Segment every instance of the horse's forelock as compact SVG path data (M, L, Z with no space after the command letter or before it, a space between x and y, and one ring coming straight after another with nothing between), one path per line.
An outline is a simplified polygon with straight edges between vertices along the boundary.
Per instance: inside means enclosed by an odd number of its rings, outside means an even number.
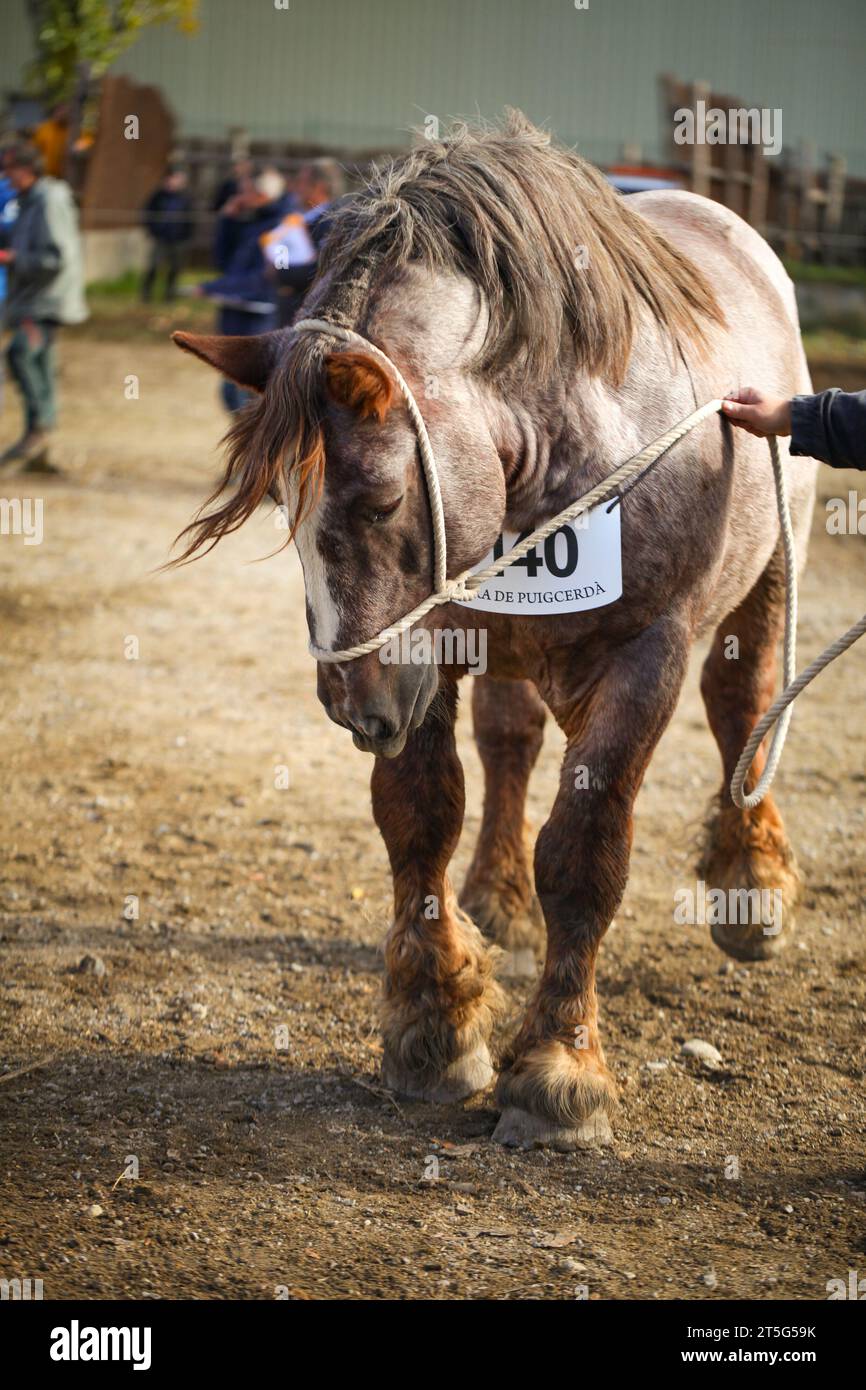
M325 460L322 424L325 406L323 345L318 338L304 335L295 342L273 374L264 393L240 411L224 437L226 460L223 477L196 517L178 536L188 542L173 564L181 564L213 548L222 537L238 529L268 496L287 506L286 483L291 474L294 508L286 543L317 500L323 488ZM213 504L225 497L221 505L213 509Z

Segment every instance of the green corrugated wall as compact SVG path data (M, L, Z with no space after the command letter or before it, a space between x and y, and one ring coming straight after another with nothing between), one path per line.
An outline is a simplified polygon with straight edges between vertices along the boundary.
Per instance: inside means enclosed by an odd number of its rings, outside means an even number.
M404 144L407 130L428 114L494 116L510 102L598 160L616 158L623 141L638 141L649 155L659 152L657 74L662 71L708 80L714 89L732 92L751 104L782 108L785 143L811 138L819 150L845 153L852 171L866 174L866 128L863 91L866 78L866 5L863 0L729 0L589 0L588 9L577 9L573 0L289 0L289 9L278 9L272 0L201 0L201 32L189 39L166 27L147 32L117 67L164 89L186 134L220 134L230 125L243 125L261 137L303 137L349 147ZM30 46L22 0L0 0L0 87L18 87Z

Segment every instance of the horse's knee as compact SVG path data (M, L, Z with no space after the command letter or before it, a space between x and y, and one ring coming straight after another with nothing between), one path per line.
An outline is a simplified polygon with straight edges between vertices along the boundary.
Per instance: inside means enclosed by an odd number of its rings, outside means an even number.
M536 842L534 862L536 890L546 916L568 916L579 904L581 921L595 921L602 933L618 907L626 888L632 835L630 808L614 797L600 797L585 790L574 790L575 797L585 796L591 798L571 820L559 816L548 821L539 834Z

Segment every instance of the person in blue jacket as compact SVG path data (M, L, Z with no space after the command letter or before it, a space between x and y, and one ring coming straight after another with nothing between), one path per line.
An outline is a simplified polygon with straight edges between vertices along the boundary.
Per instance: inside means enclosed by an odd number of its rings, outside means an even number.
M161 183L146 204L143 213L143 222L152 242L149 264L142 283L142 298L145 303L151 299L158 273L164 266L166 274L164 294L166 302L171 302L175 297L178 281L193 234L193 210L191 200L186 190L187 182L185 171L170 165Z
M797 395L791 398L770 397L749 386L738 391L722 402L723 413L734 424L757 436L778 435L791 436L790 453L795 456L806 456L822 461L836 468L866 470L866 391L846 393L835 387L813 395Z
M3 229L10 226L17 214L17 193L10 179L4 174L0 174L0 241L2 241ZM8 273L5 265L0 263L0 326L2 326L8 286ZM3 376L2 359L0 359L0 409L3 402Z
M213 299L219 306L217 332L232 336L246 336L266 332L277 326L276 289L268 270L261 239L296 208L296 199L286 192L285 181L277 170L267 167L255 179L251 190L240 192L225 206L217 224L214 257L219 276L198 286L197 293ZM221 384L222 397L227 409L233 413L249 400L250 392L225 379Z

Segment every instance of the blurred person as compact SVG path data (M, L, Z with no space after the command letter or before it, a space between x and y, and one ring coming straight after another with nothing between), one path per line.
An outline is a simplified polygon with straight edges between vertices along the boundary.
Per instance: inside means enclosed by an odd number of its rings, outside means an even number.
M291 212L296 205L294 196L287 192L284 178L277 169L267 166L258 173L249 190L240 190L225 205L217 225L214 258L219 276L196 287L196 293L218 302L217 332L233 336L247 336L268 331L277 325L275 285L268 276L262 239ZM249 398L250 392L225 379L221 384L222 401L230 412L237 411Z
M159 271L164 267L166 272L164 300L169 303L175 298L178 279L183 268L193 233L192 204L187 191L187 177L185 172L177 166L169 166L160 185L145 205L143 221L152 242L149 264L142 283L142 300L147 303L151 298Z
M754 388L748 387L733 393L722 402L723 412L732 424L760 437L771 435L791 436L790 455L818 459L836 468L866 470L866 392L846 393L834 387L816 394L782 398L766 395Z
M252 190L254 181L254 168L252 160L245 155L232 161L230 174L219 183L212 202L212 211L221 213L226 204L239 193L248 193Z
M66 102L59 102L51 108L48 118L35 127L31 139L42 156L44 172L47 176L60 179L64 177L70 133L70 105Z
M236 247L244 238L245 224L255 216L260 201L255 186L256 177L267 170L257 170L250 159L237 159L232 165L233 175L222 182L214 200L213 209L225 220L217 224L220 263L225 262L230 258Z
M9 227L17 214L17 194L11 180L4 173L0 173L0 238L4 229ZM2 322L2 305L5 300L7 291L8 272L5 265L0 264L0 322ZM2 152L0 152L0 159L2 159Z
M17 193L10 179L4 174L0 173L0 239L4 229L10 226L17 214ZM3 321L3 313L8 283L8 272L5 264L0 264L0 325ZM5 373L0 359L0 410L3 403L3 390Z
M304 165L297 174L294 187L301 211L272 234L266 252L277 286L279 324L283 326L289 324L315 276L320 250L330 230L333 211L343 202L344 180L342 170L333 160L319 160Z
M0 228L0 263L7 268L8 280L3 322L13 331L7 353L8 369L21 395L24 411L24 430L21 438L2 455L3 463L15 459L27 464L48 463L49 434L56 422L55 360L54 345L58 326L82 322L87 316L77 209L67 183L43 174L41 156L33 144L17 143L2 151L2 171L15 190L18 208L16 219Z

